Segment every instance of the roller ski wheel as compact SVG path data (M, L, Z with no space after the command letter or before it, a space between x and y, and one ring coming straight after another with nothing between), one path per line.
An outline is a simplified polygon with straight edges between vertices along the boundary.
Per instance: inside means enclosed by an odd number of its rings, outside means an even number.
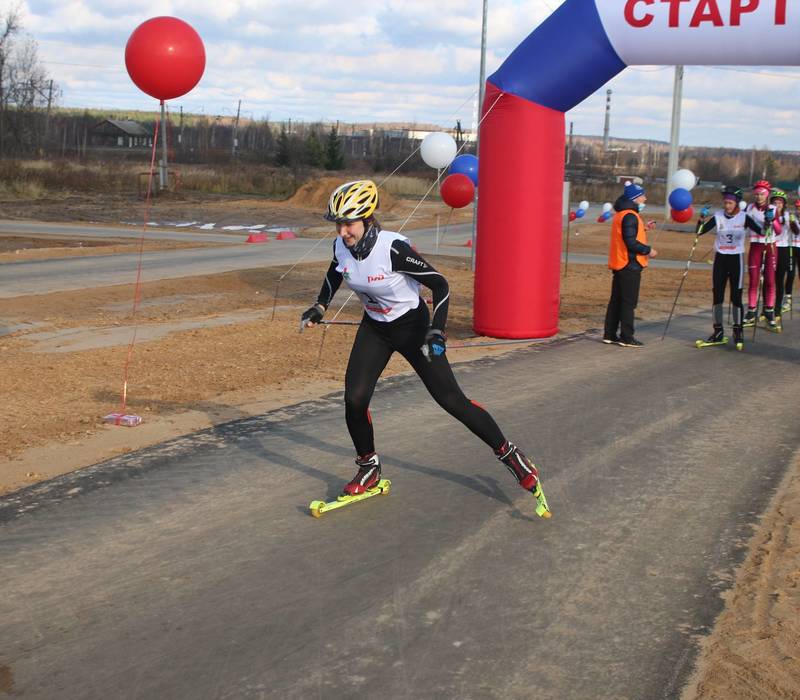
M335 501L327 502L316 500L311 502L309 509L312 516L319 519L324 513L341 508L345 507L354 503L368 499L378 495L389 495L391 488L391 482L387 479L381 479L376 486L367 490L363 493L354 496L344 495L340 495Z
M695 345L698 349L703 348L719 346L727 345L730 339L726 336L724 336L718 340L696 340Z

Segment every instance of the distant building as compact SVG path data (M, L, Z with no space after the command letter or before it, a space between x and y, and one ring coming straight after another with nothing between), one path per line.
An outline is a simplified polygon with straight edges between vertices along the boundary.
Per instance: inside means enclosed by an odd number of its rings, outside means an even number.
M92 128L92 146L100 148L122 148L131 149L152 147L152 136L148 129L137 122L130 120L120 120L108 119L99 123Z

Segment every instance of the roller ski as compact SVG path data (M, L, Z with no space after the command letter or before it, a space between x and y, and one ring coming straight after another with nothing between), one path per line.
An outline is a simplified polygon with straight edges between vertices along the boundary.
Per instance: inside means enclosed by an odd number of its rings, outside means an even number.
M355 460L359 468L355 477L344 486L342 494L338 496L336 501L327 502L321 501L312 501L309 507L312 516L318 518L323 514L379 495L388 495L392 484L388 479L380 479L381 467L378 455L374 453L364 457L360 457Z
M743 330L742 326L734 326L734 343L737 351L742 351L744 348L744 337Z
M512 443L506 442L496 453L498 457L515 477L521 487L532 494L536 502L535 512L537 516L545 519L550 518L552 514L542 488L541 482L538 476L538 470L532 462Z
M703 348L727 345L729 341L728 337L724 335L722 326L714 325L714 332L705 340L697 340L695 344L698 349Z
M765 324L764 326L766 330L775 333L782 333L782 327L780 316L776 317L773 309L770 308L765 310L764 315Z

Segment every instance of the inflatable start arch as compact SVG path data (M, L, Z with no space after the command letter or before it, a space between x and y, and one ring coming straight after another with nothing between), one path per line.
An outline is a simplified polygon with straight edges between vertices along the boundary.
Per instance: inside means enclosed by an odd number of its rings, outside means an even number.
M480 138L478 230L475 289L475 330L481 334L503 338L549 337L557 332L558 320L565 138L565 112L577 105L628 66L645 64L680 65L800 65L800 0L568 0L517 47L505 62L487 81Z

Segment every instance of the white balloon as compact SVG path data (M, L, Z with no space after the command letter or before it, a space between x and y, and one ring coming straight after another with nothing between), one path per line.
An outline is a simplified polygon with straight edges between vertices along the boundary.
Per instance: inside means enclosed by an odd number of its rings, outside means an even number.
M579 203L579 208L585 211L589 210L589 202L586 200L584 200Z
M687 169L680 169L673 174L670 180L670 191L681 188L691 191L697 185L697 179L694 173Z
M455 157L458 149L455 141L449 134L442 132L436 132L427 135L423 140L421 146L421 156L424 162L429 166L436 169L442 169L448 167Z
M746 204L748 203L743 200L739 202L739 206L740 210L744 211L747 207L748 205Z
M608 202L603 205L603 213L610 212L613 208L613 207L612 203Z

